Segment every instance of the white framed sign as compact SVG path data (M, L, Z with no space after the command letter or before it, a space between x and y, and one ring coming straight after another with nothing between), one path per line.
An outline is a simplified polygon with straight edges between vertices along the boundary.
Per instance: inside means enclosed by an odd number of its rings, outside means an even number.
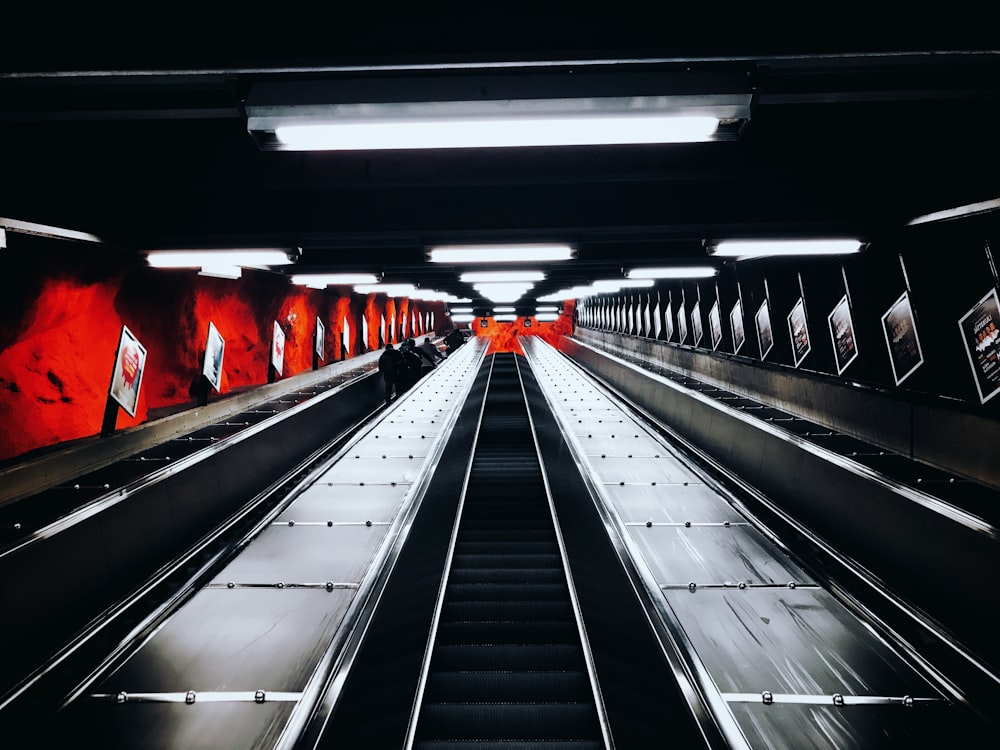
M964 344L975 379L978 394L982 404L1000 393L1000 303L996 289L991 289L982 299L959 320L959 326Z
M271 348L271 363L278 375L282 375L285 341L285 336L283 331L277 321L274 321Z
M718 299L713 304L709 314L710 333L713 351L717 349L722 337L721 318Z
M130 330L123 325L116 353L114 367L109 394L131 417L135 416L146 361L147 351Z
M758 337L759 346L761 354L761 360L764 360L773 347L773 335L770 318L770 314L767 300L765 299L755 315L755 320Z
M908 293L904 292L882 316L881 321L896 385L900 384L922 364L924 360L916 328Z
M801 296L793 307L787 318L788 327L791 339L794 365L797 368L811 350L811 346L804 304L804 300Z
M838 375L842 374L845 369L858 357L858 352L849 303L846 294L837 304L828 316L828 323L833 346Z
M730 314L731 326L732 326L734 346L734 354L738 354L746 339L743 318L742 301L738 298Z
M203 375L215 390L221 392L221 376L223 364L224 348L225 343L221 334L210 320L208 330L203 369Z
M325 327L321 319L317 315L316 322L315 345L315 352L319 360L325 359Z
M703 336L702 322L700 312L700 300L695 302L695 303L691 311L691 327L694 345L699 346Z

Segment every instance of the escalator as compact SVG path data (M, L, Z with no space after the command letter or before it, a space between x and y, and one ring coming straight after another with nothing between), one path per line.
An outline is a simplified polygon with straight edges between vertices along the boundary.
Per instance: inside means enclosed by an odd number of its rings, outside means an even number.
M454 545L423 689L418 698L415 726L411 728L412 747L426 750L472 746L481 750L538 746L578 750L602 748L609 744L602 719L603 711L591 674L572 597L513 353L494 357L493 370Z

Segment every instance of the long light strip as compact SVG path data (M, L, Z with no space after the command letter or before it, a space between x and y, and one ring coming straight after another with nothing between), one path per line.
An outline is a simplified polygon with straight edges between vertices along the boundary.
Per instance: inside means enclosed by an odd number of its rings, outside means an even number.
M754 258L773 256L802 256L852 254L860 251L862 243L855 239L816 239L814 240L729 240L720 242L708 250L709 254L719 257Z
M559 316L558 312L549 312L547 313L540 313L535 316L537 321L542 322L552 322L558 320Z
M191 250L156 250L147 252L147 260L150 266L156 268L185 268L231 266L248 267L286 265L292 263L286 250L275 248L263 248L259 249L236 249L195 251Z
M360 294L377 293L381 293L390 296L409 296L416 291L414 285L401 283L393 284L379 283L381 284L358 284L354 285L354 291Z
M286 150L377 150L632 144L698 142L712 140L720 121L713 116L664 114L602 114L553 116L504 116L441 118L345 121L303 125L288 125L275 128L275 136Z
M511 270L509 271L483 271L467 272L460 274L460 281L468 283L499 283L522 282L533 282L545 280L545 273L537 270Z
M480 294L494 302L513 302L518 300L528 291L532 288L532 284L528 283L521 284L513 283L508 283L504 284L478 284L473 286Z
M471 314L461 314L459 315L452 315L451 318L452 322L457 323L469 323L473 321L475 316Z
M655 281L651 278L637 278L633 279L598 280L592 283L591 287L595 293L600 293L613 292L625 288L642 288L654 286Z
M1000 198L984 201L926 214L914 218L906 225L911 226L955 219L1000 210Z
M473 314L473 308L469 307L457 307L455 308L450 308L449 312L451 315L460 314Z
M536 314L541 313L558 313L559 308L555 306L537 306L535 309Z
M516 321L518 316L512 313L506 313L494 315L494 320L498 322L512 322Z
M716 268L711 266L680 266L676 267L648 267L636 268L626 272L627 279L673 279L696 278L710 278L717 274Z
M379 279L375 274L365 273L333 273L331 274L298 274L292 275L291 280L293 284L310 286L317 285L342 285L373 284L378 283Z
M564 244L485 244L475 245L436 246L429 249L428 258L429 262L454 264L473 263L511 263L557 261L568 260L574 257L574 250L571 246Z
M492 309L496 313L511 313L516 312L516 308L512 306L499 306Z

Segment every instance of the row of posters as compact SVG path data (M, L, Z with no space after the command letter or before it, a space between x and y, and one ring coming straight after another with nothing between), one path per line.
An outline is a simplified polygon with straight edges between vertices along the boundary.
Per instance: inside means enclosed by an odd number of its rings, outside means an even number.
M1000 302L994 287L959 320L959 328L981 402L985 403L1000 392ZM585 301L581 306L581 321L590 327L672 340L674 320L671 300L662 312L658 296L655 307L650 296L643 312L641 299L637 305L620 300L608 299L593 302ZM923 364L924 358L908 292L904 292L881 317L881 326L885 339L895 384L900 385ZM849 299L845 294L828 314L827 321L838 375L842 374L859 356ZM787 317L794 366L798 368L812 349L804 298L799 297ZM699 346L704 336L699 298L692 307L689 316L682 314L683 302L676 318L679 344L687 341L689 332L694 346ZM754 315L761 360L766 359L774 344L774 335L768 301L764 300ZM738 354L746 341L742 300L738 298L729 316L733 337L734 353ZM712 350L717 350L722 339L721 314L716 300L708 314Z

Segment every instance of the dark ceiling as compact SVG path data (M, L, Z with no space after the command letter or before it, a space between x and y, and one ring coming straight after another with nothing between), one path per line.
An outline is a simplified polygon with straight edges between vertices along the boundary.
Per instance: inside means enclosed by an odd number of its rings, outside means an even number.
M0 216L90 232L114 246L142 250L156 247L277 245L303 248L296 272L373 269L390 279L467 293L451 269L425 265L424 247L446 242L567 241L578 246L578 260L554 270L536 294L622 273L620 269L675 260L706 260L703 241L742 237L851 235L873 243L899 232L915 216L996 198L1000 159L996 131L1000 106L1000 52L990 47L992 20L968 15L896 15L873 8L853 14L802 3L768 14L754 8L733 14L717 3L700 11L657 8L656 15L631 13L625 6L569 16L553 12L476 14L416 11L400 16L383 7L334 13L328 19L271 18L252 24L232 17L159 13L140 18L82 9L53 23L37 10L19 9L7 18L0 58ZM527 78L542 70L558 79L598 70L619 76L706 71L744 76L753 93L752 117L738 141L704 144L344 153L264 152L248 136L242 103L256 82L315 78L479 76L498 71Z

